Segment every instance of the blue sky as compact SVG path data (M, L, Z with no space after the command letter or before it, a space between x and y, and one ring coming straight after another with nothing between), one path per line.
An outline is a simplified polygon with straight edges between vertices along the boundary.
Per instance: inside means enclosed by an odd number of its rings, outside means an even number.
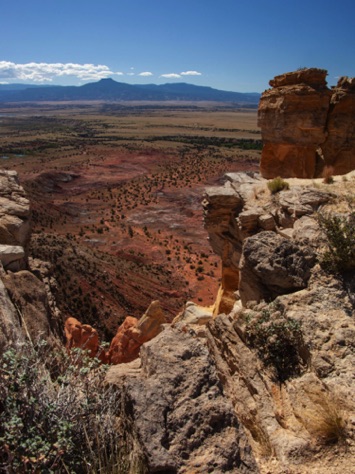
M355 76L355 0L213 0L2 0L0 11L0 83L22 82L42 84L70 84L77 85L107 77L127 83L146 83L187 82L226 90L246 92L250 91L261 92L268 87L268 81L276 75L302 67L319 67L329 70L328 83L333 86L340 75Z

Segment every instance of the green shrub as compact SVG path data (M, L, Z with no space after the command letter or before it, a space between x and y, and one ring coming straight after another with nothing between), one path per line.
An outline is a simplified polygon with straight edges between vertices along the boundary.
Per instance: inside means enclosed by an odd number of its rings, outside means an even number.
M103 385L106 366L100 365L98 360L89 358L83 351L74 352L76 361L62 353L55 357L44 344L40 344L35 350L29 343L18 347L11 348L0 358L0 471L12 473L95 473L114 472L112 469L118 458L117 445L118 434L115 428L115 408L117 404L117 396L113 390ZM45 367L46 363L50 365L50 371ZM59 367L54 365L54 361L59 362ZM56 375L51 379L50 372Z
M337 215L323 212L318 214L318 221L326 236L327 240L327 250L321 255L320 262L323 268L329 271L346 271L355 268L355 212L351 210L350 214L346 215Z
M277 177L267 183L268 189L270 190L271 194L277 194L275 193L282 191L280 190L285 190L289 189L289 183L285 181L280 177Z
M275 371L276 378L282 382L295 375L299 374L303 363L302 359L300 355L300 350L303 345L303 339L300 323L292 318L286 316L283 309L279 308L275 303L264 307L259 311L254 311L248 314L246 320L246 339L248 344L252 347L256 349L258 355L266 366L271 366Z

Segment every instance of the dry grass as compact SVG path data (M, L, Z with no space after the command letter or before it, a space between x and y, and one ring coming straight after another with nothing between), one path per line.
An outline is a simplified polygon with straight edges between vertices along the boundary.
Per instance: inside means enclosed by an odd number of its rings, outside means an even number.
M345 443L346 437L346 419L345 412L342 410L340 402L331 392L318 390L312 394L312 405L305 407L302 413L302 422L309 433L321 443L326 445L337 444L341 444Z

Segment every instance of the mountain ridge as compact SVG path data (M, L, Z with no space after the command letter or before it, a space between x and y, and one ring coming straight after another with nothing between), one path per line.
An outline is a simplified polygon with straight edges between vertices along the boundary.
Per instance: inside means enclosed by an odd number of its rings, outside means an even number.
M199 86L182 82L178 83L135 85L115 81L109 77L96 82L88 83L81 86L36 85L8 84L0 85L0 102L45 101L88 100L105 100L114 101L118 100L131 101L141 100L148 101L205 101L228 102L244 104L257 105L260 98L260 94L255 92L245 93L219 90L208 86Z

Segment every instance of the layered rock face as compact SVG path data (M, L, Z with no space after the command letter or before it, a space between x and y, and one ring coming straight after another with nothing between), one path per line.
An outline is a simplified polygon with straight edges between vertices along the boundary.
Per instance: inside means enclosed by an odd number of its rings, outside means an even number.
M284 74L276 77L270 81L271 88L263 93L259 103L258 120L264 144L260 166L262 176L269 179L279 176L286 177L311 178L320 176L326 166L332 166L333 174L344 174L355 168L354 158L355 140L353 128L354 100L354 79L340 78L337 87L332 90L327 88L326 77L327 71L314 68L310 68Z
M334 174L344 174L355 169L355 129L354 125L355 107L355 78L344 77L339 79L337 86L334 90L331 98L327 124L328 137L322 146L322 150L326 166L330 166L334 170Z
M0 170L0 296L1 300L0 309L0 353L4 352L7 346L21 342L29 338L34 344L41 339L47 340L52 346L56 344L60 331L60 315L50 290L51 270L42 262L29 260L27 254L27 247L30 237L30 203L26 197L24 189L19 184L16 172Z
M30 237L30 226L29 222L30 212L30 205L23 189L19 184L16 172L0 170L0 260L5 269L18 270L26 268L26 261L25 257L27 244Z

